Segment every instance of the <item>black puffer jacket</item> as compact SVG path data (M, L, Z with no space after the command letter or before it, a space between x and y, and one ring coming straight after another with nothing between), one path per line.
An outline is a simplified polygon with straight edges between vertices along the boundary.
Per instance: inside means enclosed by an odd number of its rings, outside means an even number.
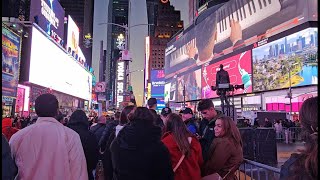
M118 135L114 140L111 145L111 155L113 166L114 171L114 175L113 179L118 180L173 180L174 178L169 152L165 145L160 141L161 135L161 128L153 125L146 125L140 122L133 122L127 125L120 131Z
M96 137L93 133L89 131L89 123L81 120L71 120L71 118L67 126L75 131L79 134L84 151L85 156L86 158L89 180L94 180L92 172L96 167L98 160L99 153L98 144Z

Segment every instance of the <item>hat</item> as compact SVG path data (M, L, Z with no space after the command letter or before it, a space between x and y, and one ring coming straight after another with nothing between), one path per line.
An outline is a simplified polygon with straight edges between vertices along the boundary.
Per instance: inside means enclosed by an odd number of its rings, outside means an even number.
M187 108L184 109L182 113L185 114L192 114L193 116L193 112L192 109L187 107Z
M157 104L157 102L156 98L150 98L147 102L148 107L149 106L152 106L156 104Z
M161 115L166 116L171 113L172 113L172 110L168 107L166 107L161 110Z

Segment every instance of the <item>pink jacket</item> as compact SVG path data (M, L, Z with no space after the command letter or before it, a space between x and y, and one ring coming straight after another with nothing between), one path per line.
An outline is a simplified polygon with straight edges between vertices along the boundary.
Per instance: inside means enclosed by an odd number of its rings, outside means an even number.
M39 117L36 123L21 130L12 136L9 142L11 149L12 155L18 168L18 172L17 179L26 180L39 180L43 179L50 180L87 180L88 178L85 156L79 135L75 131L64 126L55 119L48 117Z

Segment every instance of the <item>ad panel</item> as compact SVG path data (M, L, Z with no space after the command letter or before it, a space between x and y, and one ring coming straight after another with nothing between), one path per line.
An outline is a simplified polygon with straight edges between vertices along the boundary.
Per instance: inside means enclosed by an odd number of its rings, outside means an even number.
M254 84L253 91L261 91L288 88L290 85L289 72L291 79L291 86L293 87L317 84L318 80L318 28L308 28L272 42L252 50L253 64L253 78Z
M220 57L264 39L299 25L311 19L309 13L313 18L317 17L317 13L313 9L309 10L309 4L315 4L315 0L305 1L290 0L284 1L275 0L263 1L250 1L230 0L214 12L213 7L207 10L199 16L194 28L178 35L175 39L168 43L165 55L165 62L166 78L170 78L189 69L215 60ZM203 16L205 16L209 14L203 21Z
M64 20L65 12L63 8L60 4L58 0L34 0L30 1L30 20L38 24L47 34L52 35L58 35L61 41L62 38L63 40L64 32Z
M29 82L61 92L90 101L92 94L92 75L70 56L51 41L37 29L33 26L32 33L32 40L30 62L30 67Z
M7 28L3 25L2 26L2 96L15 97L16 97L17 93L17 89L19 78L20 61L21 41L21 37L16 34Z
M239 94L248 93L252 92L252 69L251 54L251 50L239 54L226 59L207 66L205 65L203 66L202 73L202 98L211 98L218 97L218 96L215 91L211 90L211 86L216 86L216 77L217 71L221 70L220 69L219 67L221 63L224 67L223 69L229 73L230 80L230 84L233 85L239 85L244 84L244 89L242 89L234 90L234 95Z
M152 97L163 100L164 98L164 88L165 84L164 77L164 70L151 70L151 97Z
M125 65L124 61L119 61L117 64L117 74L116 95L116 102L117 102L116 106L119 107L120 107L121 103L124 102L124 94L123 94L125 90Z
M201 69L198 69L198 70L191 72L188 73L177 78L177 82L178 86L177 91L177 101L179 102L183 102L183 90L185 85L185 100L187 101L201 99Z

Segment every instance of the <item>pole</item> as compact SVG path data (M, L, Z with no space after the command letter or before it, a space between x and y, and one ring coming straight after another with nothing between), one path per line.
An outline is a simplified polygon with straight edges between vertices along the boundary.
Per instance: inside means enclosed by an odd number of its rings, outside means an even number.
M292 94L291 85L292 87L291 80L291 66L289 69L289 96L290 110L290 117L289 115L290 119L291 120L292 120L291 115L292 117Z
M184 83L183 90L183 106L185 109L186 105L185 94L185 85Z

